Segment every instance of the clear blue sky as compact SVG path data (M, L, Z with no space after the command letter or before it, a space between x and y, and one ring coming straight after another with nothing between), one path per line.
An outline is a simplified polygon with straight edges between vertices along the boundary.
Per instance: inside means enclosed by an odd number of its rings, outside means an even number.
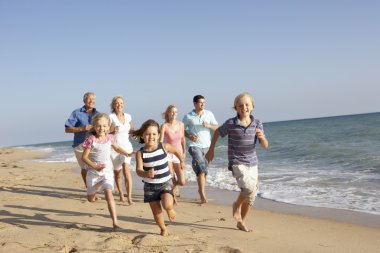
M82 96L89 89L97 94L97 110L108 112L111 99L116 95L122 95L126 101L126 111L132 115L135 126L139 127L144 120L153 118L162 122L160 113L171 103L177 104L181 117L193 108L192 97L197 94L205 95L207 103L206 108L214 112L219 123L234 115L232 107L234 97L244 91L251 92L256 102L255 115L265 122L380 111L380 1L373 0L353 1L348 0L282 1L215 1L200 0L188 1L100 1L0 0L0 105L4 114L1 120L0 146L6 146L72 140L72 134L64 134L64 122L73 110L83 105Z

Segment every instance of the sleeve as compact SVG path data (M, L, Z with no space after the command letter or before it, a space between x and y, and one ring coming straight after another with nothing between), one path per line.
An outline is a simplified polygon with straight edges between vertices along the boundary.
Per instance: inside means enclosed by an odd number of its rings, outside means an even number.
M228 120L224 122L223 125L220 126L217 130L220 136L220 137L224 137L228 134L229 130L228 126L230 125L228 124L229 120Z
M73 111L68 119L66 120L65 125L65 126L69 127L73 127L77 125L75 124L79 121L78 120L76 116L76 112L74 111Z
M130 114L126 113L125 112L125 116L126 122L130 123L132 120L132 118Z
M112 145L115 145L116 144L115 140L114 135L110 134L108 134L107 138L110 140Z
M258 129L262 130L263 134L264 132L264 130L263 125L261 121L257 119L256 126Z
M214 114L211 112L210 113L210 124L215 125L219 124L218 123L215 118Z
M94 136L93 135L89 135L91 136L88 136L82 144L82 147L85 149L90 149L92 146L92 144L94 140Z

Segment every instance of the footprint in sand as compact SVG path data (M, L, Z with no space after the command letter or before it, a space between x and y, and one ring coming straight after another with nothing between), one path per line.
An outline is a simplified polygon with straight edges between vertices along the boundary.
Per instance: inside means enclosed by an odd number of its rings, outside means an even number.
M217 252L222 253L242 253L242 251L238 249L229 247L230 246L222 246L224 247L220 247Z
M111 250L115 251L115 250L119 251L120 250L124 250L132 246L132 241L127 235L123 234L121 235L114 235L105 239L104 241L99 243L99 246L106 250Z
M132 241L133 245L140 246L163 246L171 244L174 241L178 241L180 240L178 236L172 235L169 232L169 235L164 237L160 235L140 235L135 237Z

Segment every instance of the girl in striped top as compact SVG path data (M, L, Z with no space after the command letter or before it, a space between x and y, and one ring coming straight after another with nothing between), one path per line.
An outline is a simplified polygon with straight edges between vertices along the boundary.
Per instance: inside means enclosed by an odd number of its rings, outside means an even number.
M149 203L155 220L161 231L160 233L163 237L167 235L167 230L164 222L164 218L162 213L162 209L166 210L169 220L171 221L175 219L175 213L173 207L173 186L171 180L173 172L171 170L168 165L167 151L173 154L180 160L181 169L184 169L185 165L181 152L176 148L166 143L160 143L159 124L153 120L149 120L144 122L140 129L132 131L131 134L133 138L136 138L145 145L136 153L136 171L137 175L143 178L144 186L144 202Z

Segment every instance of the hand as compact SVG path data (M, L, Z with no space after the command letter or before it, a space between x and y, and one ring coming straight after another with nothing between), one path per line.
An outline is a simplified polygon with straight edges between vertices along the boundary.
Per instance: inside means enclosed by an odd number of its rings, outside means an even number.
M260 129L256 129L256 136L260 139L266 138L265 137L265 136L262 130Z
M209 150L206 154L205 157L205 158L209 164L213 159L214 155L214 151Z
M189 135L189 139L194 142L196 142L198 138L196 135Z
M104 169L105 167L106 169L106 164L100 163L96 163L94 169L98 171L100 171Z
M119 126L115 126L114 131L114 133L118 133L120 128Z
M146 171L146 175L148 175L145 177L150 178L154 178L155 172L153 168L148 171Z
M209 124L207 122L203 121L202 125L204 126L202 127L209 128Z

